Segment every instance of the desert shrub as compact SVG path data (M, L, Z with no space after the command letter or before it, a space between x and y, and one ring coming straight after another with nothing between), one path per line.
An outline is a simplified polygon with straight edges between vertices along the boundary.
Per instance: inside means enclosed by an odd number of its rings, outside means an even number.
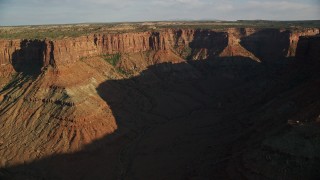
M110 64L114 66L116 66L120 60L121 58L121 54L119 53L115 54L106 54L102 55L103 59Z

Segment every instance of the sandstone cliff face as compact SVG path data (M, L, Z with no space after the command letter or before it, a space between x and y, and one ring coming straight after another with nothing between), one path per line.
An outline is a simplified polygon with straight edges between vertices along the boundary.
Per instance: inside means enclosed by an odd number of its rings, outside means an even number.
M318 35L319 36L314 36L310 37L306 36L307 37L300 37L296 54L297 58L304 61L307 60L312 61L312 63L317 64L319 64L320 62L320 36Z
M319 33L319 29L308 29L302 32L292 32L287 30L271 29L261 29L263 30L258 30L253 33L251 31L250 34L252 35L241 37L241 42L242 46L251 52L262 61L271 62L276 62L287 57L294 57L296 52L297 45L300 36L310 36L315 35Z
M33 40L0 40L0 46L2 50L0 54L0 60L1 66L10 69L14 68L15 72L21 72L27 68L35 68L32 70L39 70L43 67L50 65L53 65L53 44L51 41ZM12 66L12 68L9 67Z
M20 40L1 40L0 43L1 48L0 57L1 57L0 60L1 65L9 64L10 63L10 59L12 59L12 55L14 51L20 48Z
M312 36L316 35L320 33L319 29L308 29L302 32L298 32L292 33L290 35L290 48L289 48L287 56L290 57L295 57L297 52L296 52L298 45L299 40L301 40L300 37L311 36Z
M0 62L2 66L12 64L18 71L22 64L35 64L40 66L55 65L59 66L64 64L73 63L80 60L81 58L98 56L103 54L130 53L135 53L151 51L169 51L185 58L194 60L203 59L212 59L218 56L245 56L264 61L276 61L282 58L295 56L298 41L300 36L314 35L319 33L319 29L308 29L302 32L283 31L278 29L265 29L261 30L244 28L245 29L229 29L225 31L201 30L187 30L183 29L179 30L168 29L160 32L148 32L115 34L96 34L74 38L68 38L52 41L46 40L42 41L38 40L33 41L29 40L1 40L0 45L1 49L0 54Z

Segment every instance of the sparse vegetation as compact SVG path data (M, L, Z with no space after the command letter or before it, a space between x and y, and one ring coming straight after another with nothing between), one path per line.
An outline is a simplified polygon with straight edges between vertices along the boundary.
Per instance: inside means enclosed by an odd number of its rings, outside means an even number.
M116 66L120 60L121 58L121 54L119 53L115 54L103 54L102 56L105 61L114 66Z
M83 61L88 59L90 57L83 56L78 59L81 61Z
M10 26L0 27L0 38L5 39L59 39L67 37L75 37L92 34L93 33L116 33L139 32L152 31L156 30L158 31L162 29L169 28L178 29L182 28L197 29L222 29L235 27L236 28L252 27L255 28L281 28L290 29L313 28L320 28L320 20L308 21L269 21L259 20L253 21L241 20L239 21L180 21L152 22L147 22L125 23L111 23L89 24L72 24L58 25L24 26Z
M119 53L115 54L103 54L102 57L105 61L113 66L117 72L123 75L127 76L131 73L129 73L127 71L120 67L117 67L117 65L121 59L121 56L123 56Z
M185 58L183 59L188 59L188 56L189 58L192 53L192 50L189 46L185 46L181 53L181 57Z
M130 73L126 71L122 68L121 67L117 67L116 69L118 73L123 74L121 75L129 76L130 74Z
M152 50L147 50L145 53L146 57L150 57L150 56L152 52Z

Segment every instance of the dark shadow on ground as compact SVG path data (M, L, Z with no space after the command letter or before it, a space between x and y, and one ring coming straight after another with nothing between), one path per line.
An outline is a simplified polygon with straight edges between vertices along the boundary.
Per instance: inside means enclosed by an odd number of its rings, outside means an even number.
M91 143L78 152L67 154L60 154L0 170L0 178L5 179L190 179L194 178L211 179L242 178L230 163L234 159L250 148L258 146L260 142L276 130L287 131L287 120L295 115L299 109L305 105L300 97L286 94L292 92L294 88L302 86L304 82L308 81L314 76L308 73L300 74L300 66L291 65L289 60L287 64L277 65L258 63L248 58L240 57L229 57L225 58L214 58L204 61L191 61L177 64L165 63L151 66L138 76L127 79L107 81L99 85L96 92L108 103L117 122L118 128L114 133ZM23 71L23 59L19 59L24 50L16 54L15 65L18 70ZM300 93L307 92L312 86L304 89ZM315 109L311 118L320 111ZM265 108L269 111L270 115L264 113ZM320 97L316 95L315 99L320 101ZM290 105L282 107L281 105L286 103ZM37 53L39 49L33 49ZM300 175L305 175L302 171Z

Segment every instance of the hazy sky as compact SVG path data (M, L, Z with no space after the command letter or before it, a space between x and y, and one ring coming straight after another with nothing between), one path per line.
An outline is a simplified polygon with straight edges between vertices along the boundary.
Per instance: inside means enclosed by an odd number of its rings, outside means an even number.
M86 22L111 22L134 21L180 20L206 20L211 19L228 20L251 19L280 20L320 20L320 0L0 0L0 25L15 25L38 24L56 24Z

